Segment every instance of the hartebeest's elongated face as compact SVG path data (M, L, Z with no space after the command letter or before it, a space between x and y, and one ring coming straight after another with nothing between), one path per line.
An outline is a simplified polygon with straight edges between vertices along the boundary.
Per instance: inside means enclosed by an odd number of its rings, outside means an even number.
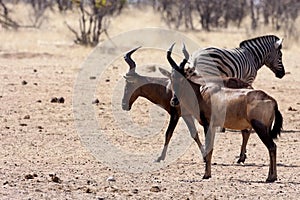
M129 70L124 77L125 79L125 83L124 92L122 100L122 109L127 111L131 109L131 107L134 102L138 97L138 91L139 87L136 87L139 85L143 78L135 72L136 65L134 61L132 60L131 56L134 52L140 48L141 47L138 47L128 52L124 57L125 60L129 66Z
M183 53L185 54L185 57L182 62L178 66L176 63L172 58L171 56L172 50L175 44L175 42L169 49L167 53L167 58L172 68L172 72L169 77L171 82L171 89L173 92L173 97L172 97L170 102L171 106L178 106L179 104L179 102L177 96L179 95L181 96L182 91L180 90L184 87L183 85L187 83L185 76L186 76L185 72L184 67L188 60L188 55L184 45Z

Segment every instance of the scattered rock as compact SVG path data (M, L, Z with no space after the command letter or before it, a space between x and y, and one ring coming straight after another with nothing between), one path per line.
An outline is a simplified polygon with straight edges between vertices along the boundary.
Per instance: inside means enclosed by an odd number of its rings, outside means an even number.
M25 115L23 119L30 119L30 115Z
M137 194L138 193L138 189L134 189L133 188L132 193Z
M32 83L36 86L39 84L37 83Z
M6 181L2 184L5 185L6 185L10 182Z
M35 69L32 71L36 73L38 71Z
M62 97L61 97L59 98L58 99L58 103L64 103L65 101L66 100Z
M52 97L54 98L51 98L50 102L53 103L64 103L65 101L66 100L62 97L58 98L56 97Z
M25 123L20 123L20 126L27 126L27 124Z
M97 78L94 76L90 76L90 78L89 76L90 80L95 80Z
M152 186L150 190L152 192L160 192L161 190L159 186Z
M285 72L286 76L288 74L291 74L291 72Z
M26 176L25 174L25 179L34 179L34 176L31 174L27 174Z
M109 82L110 82L110 79L107 79L104 81Z
M27 85L28 82L24 80L22 81L22 85Z
M51 98L50 102L53 103L57 103L58 102L58 98L56 97L52 97L54 98Z
M62 181L58 176L57 178L56 174L49 174L50 178L51 176L51 181L55 182L56 183L62 183Z
M87 188L86 191L86 193L92 193L92 190L89 188Z
M43 102L40 100L35 101L38 103L39 103Z
M113 182L115 182L116 181L114 177L113 176L109 176L111 177L108 177L106 181Z
M97 99L96 99L92 101L92 104L99 104L101 102Z
M274 87L274 86L270 88L272 89L277 89Z
M288 109L288 111L297 111L297 109L293 108L290 106Z

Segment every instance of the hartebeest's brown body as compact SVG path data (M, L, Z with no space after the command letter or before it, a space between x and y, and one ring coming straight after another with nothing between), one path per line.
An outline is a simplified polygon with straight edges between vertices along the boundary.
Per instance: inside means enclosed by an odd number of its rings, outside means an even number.
M273 141L273 138L277 138L281 131L283 119L281 113L279 112L277 102L270 96L261 90L247 89L233 89L222 87L219 85L203 85L195 83L190 80L185 78L187 74L183 68L187 61L186 59L178 66L171 57L172 46L168 52L167 57L173 69L169 77L171 81L171 88L174 94L170 103L174 105L173 100L178 98L183 111L190 114L203 123L206 136L205 147L206 156L205 157L206 166L203 178L207 179L211 177L211 162L215 132L215 128L218 126L238 130L243 130L253 128L268 149L270 158L270 164L267 182L273 182L277 180L276 159L276 145ZM273 121L274 121L273 129L271 129Z
M170 101L172 97L172 91L166 86L170 83L168 78L164 78L141 76L135 72L136 64L131 58L131 54L135 52L139 48L136 48L127 53L124 57L125 60L129 66L129 71L124 77L126 80L126 84L124 89L124 93L122 101L122 108L127 111L130 110L132 105L138 97L143 97L147 99L153 103L158 105L168 112L170 116L169 124L165 134L165 141L163 149L160 156L155 160L158 162L165 159L166 154L169 142L180 117L182 117L187 125L191 135L197 144L203 156L204 156L204 150L200 141L197 130L195 126L194 121L191 115L186 115L182 116L180 107L174 107L170 106ZM230 78L218 79L212 78L211 82L217 83L219 85L224 85L233 88L245 88L250 86L236 78ZM243 141L240 156L238 162L244 162L246 157L245 153L247 141L250 133L247 132L243 132ZM193 78L195 82L199 82L208 81L194 76Z

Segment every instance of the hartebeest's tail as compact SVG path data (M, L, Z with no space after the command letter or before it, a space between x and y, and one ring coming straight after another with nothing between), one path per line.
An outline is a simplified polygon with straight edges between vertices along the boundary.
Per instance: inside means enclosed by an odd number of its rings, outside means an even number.
M281 135L280 134L282 127L283 122L283 118L279 110L278 111L278 106L277 103L274 109L275 113L275 121L273 127L273 128L270 133L270 134L273 139L278 138L276 137Z

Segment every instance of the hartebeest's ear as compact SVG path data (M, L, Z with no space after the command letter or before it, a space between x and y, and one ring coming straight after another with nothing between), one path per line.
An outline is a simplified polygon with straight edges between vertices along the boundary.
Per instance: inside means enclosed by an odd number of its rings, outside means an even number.
M168 71L164 69L159 67L159 71L165 76L169 78L171 77L171 73Z
M282 44L283 40L283 38L281 39L277 41L276 41L274 45L276 49L281 49Z

